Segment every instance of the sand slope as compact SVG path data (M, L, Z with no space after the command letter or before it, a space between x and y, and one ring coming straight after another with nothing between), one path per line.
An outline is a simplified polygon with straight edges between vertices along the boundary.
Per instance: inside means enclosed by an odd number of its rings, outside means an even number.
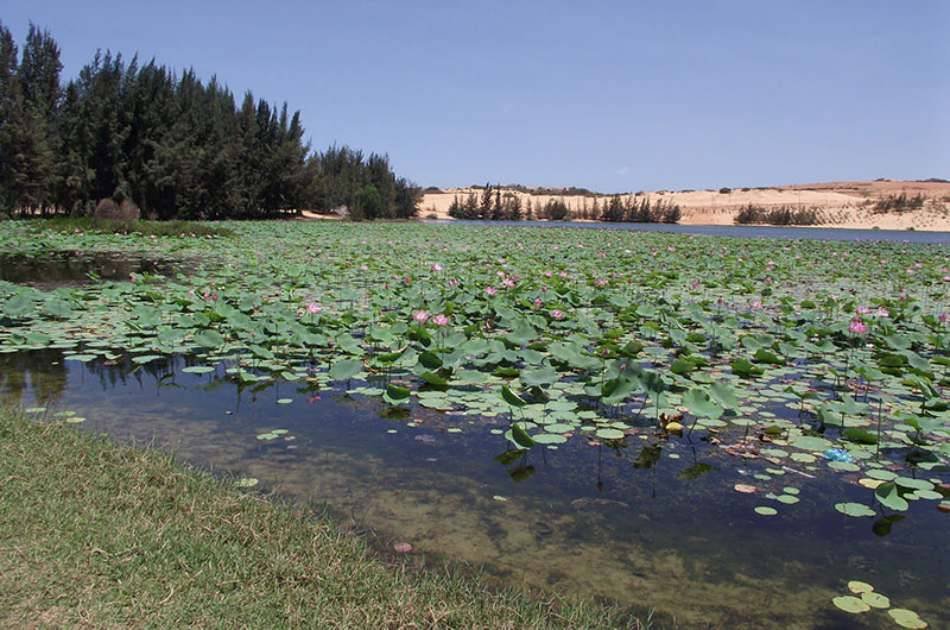
M702 224L731 225L739 209L749 204L770 208L786 206L793 208L813 208L819 211L823 226L832 227L935 230L950 231L950 183L885 180L881 181L849 181L779 186L759 189L734 189L726 195L714 190L643 192L652 199L681 205L683 224ZM468 187L425 194L421 207L420 217L448 218L448 209L455 197L481 192ZM882 214L873 212L873 206L879 199L904 193L910 196L920 194L928 199L923 209ZM536 208L553 199L561 199L572 209L592 206L593 197L536 195L512 191L504 191L521 197L523 207L529 199Z

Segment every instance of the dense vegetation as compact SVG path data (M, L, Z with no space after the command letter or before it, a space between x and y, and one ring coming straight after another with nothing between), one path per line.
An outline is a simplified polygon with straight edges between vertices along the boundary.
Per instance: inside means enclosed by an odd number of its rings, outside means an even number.
M696 626L799 627L828 612L847 611L941 626L939 533L948 494L950 351L945 247L895 243L834 243L636 233L623 230L522 229L389 223L359 227L336 223L247 222L227 222L231 238L160 237L43 230L44 223L0 223L0 253L46 260L56 252L131 252L180 261L185 272L140 272L126 279L50 289L0 282L0 356L21 357L47 350L75 385L80 364L154 378L169 414L182 415L181 391L211 392L217 382L272 403L225 441L217 431L201 442L210 449L227 443L275 466L256 475L279 480L327 446L326 435L304 433L336 412L319 401L353 401L356 415L341 434L362 462L373 460L378 447L406 462L418 462L411 447L432 434L442 450L438 468L417 477L445 518L418 531L411 543L424 550L445 550L428 534L446 526L456 540L503 522L496 548L521 575L572 571L570 565L596 566L598 580L582 580L588 592L647 602ZM769 566L732 561L738 552L705 527L694 546L669 564L670 549L649 532L596 544L579 543L575 531L595 525L610 508L626 531L649 500L653 532L670 526L670 538L685 548L701 522L732 529L771 557ZM495 456L515 482L536 465L544 477L598 474L584 490L515 489L503 472L493 484L458 492L483 458ZM128 423L127 399L91 390L69 421L99 427L106 413ZM846 580L869 580L891 600L862 599L842 594ZM709 583L711 562L722 565L720 597L681 598ZM34 375L0 368L0 391L19 391ZM588 492L599 502L598 515L563 519ZM45 382L32 414L61 413ZM554 523L539 552L529 526L542 518ZM398 529L397 509L416 501L403 494L379 515ZM476 519L446 509L450 494L465 499ZM631 557L656 570L627 583ZM876 559L874 569L847 563L855 554ZM794 607L782 594L809 583ZM923 577L908 586L895 582L903 570ZM367 484L385 483L382 461ZM755 582L736 586L739 565ZM442 471L451 457L462 472Z
M796 226L815 225L822 222L817 209L813 208L782 206L770 208L755 205L750 203L738 212L733 221L737 224L763 224L783 226Z
M883 197L876 202L873 207L874 213L879 214L891 212L900 212L916 210L923 208L925 200L925 198L921 193L914 196L909 196L905 193L901 193L896 195L890 195Z
M572 208L563 198L553 197L542 203L529 197L522 199L515 191L503 186L493 186L489 183L479 188L479 192L461 196L455 196L448 212L452 218L472 220L532 220L537 219L562 221L576 219L616 222L659 223L677 223L681 217L681 210L678 205L661 200L654 202L647 196L629 196L615 195L608 198L594 197L589 205L586 197Z
M60 47L48 32L31 25L21 53L9 30L0 23L0 214L89 214L99 200L114 197L132 200L146 217L161 219L238 219L270 217L304 208L324 210L346 207L354 218L403 218L415 215L420 189L394 174L387 156L340 147L314 153L305 141L300 114L246 94L239 100L214 77L205 83L190 69L180 74L151 60L145 64L108 52L96 55L74 79L61 83Z

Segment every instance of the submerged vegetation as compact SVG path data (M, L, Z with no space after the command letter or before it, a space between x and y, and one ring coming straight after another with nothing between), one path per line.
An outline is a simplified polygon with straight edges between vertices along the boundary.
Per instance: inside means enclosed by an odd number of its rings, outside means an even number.
M344 207L354 219L401 218L415 216L421 189L393 173L388 157L337 146L315 153L304 140L305 132L299 113L255 98L249 91L239 99L214 77L205 83L190 69L180 74L153 61L142 63L137 57L127 62L120 54L100 53L72 79L62 84L59 46L49 33L31 25L21 53L10 31L0 23L0 214L52 214L91 215L101 199L122 198L141 209L142 217L154 219L238 219L269 218L306 208L325 212Z
M37 424L0 408L0 548L0 625L7 627L45 626L264 627L437 627L548 628L639 627L636 620L604 606L549 597L534 599L524 592L489 588L479 577L440 567L421 572L408 561L385 562L359 539L313 511L264 499L240 490L249 483L226 484L155 451L123 447L64 428L63 423Z
M55 348L67 363L126 363L142 371L170 356L185 356L183 372L226 379L253 390L288 382L313 396L326 389L377 401L411 428L419 411L467 420L452 431L486 433L508 448L502 460L524 479L531 469L518 463L531 455L588 447L626 454L629 469L653 471L674 445L704 443L722 456L717 497L753 519L778 523L810 505L836 536L861 523L883 537L895 526L914 529L950 510L946 475L950 448L950 328L947 298L950 276L946 247L903 244L752 240L586 230L506 230L481 226L227 223L234 236L224 239L36 231L20 222L0 223L0 253L42 257L51 252L125 251L202 261L184 275L137 274L129 281L44 290L0 281L0 352L14 354ZM293 439L286 428L265 427L255 437L263 445ZM699 462L680 473L685 478L704 476L711 466Z

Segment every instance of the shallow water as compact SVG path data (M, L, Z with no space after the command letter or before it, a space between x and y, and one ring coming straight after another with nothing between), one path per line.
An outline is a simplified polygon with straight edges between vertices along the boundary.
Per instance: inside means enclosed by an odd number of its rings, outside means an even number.
M22 255L0 255L0 280L20 284L24 284L47 290L55 288L77 286L101 280L128 280L131 274L145 274L168 275L178 266L169 261L133 255L126 252L60 252L55 254L44 254L42 258Z
M556 450L537 448L525 456L511 455L505 438L489 431L507 425L507 419L445 414L415 407L408 416L419 426L407 427L407 419L386 419L380 402L291 382L242 387L217 372L202 376L182 373L183 358L140 365L67 362L58 350L0 355L0 402L48 406L45 417L67 410L85 418L82 428L129 440L153 442L200 466L261 479L262 488L310 503L327 504L339 517L373 533L380 544L406 540L421 554L470 562L503 579L579 595L603 597L640 610L655 606L662 627L673 619L689 627L896 627L880 610L853 617L834 609L830 598L845 593L847 580L865 580L890 597L893 606L915 609L935 628L948 626L947 516L923 500L890 526L880 519L851 519L830 508L837 501L867 501L870 491L830 474L811 479L791 470L769 482L751 481L751 475L772 465L761 460L738 461L705 439L702 433L661 443L648 431L617 450L573 439ZM792 485L800 490L800 503L785 507L777 517L758 517L751 507L771 502L731 490L737 480L776 490ZM289 433L265 442L256 436L281 427Z
M688 225L670 224L618 223L573 222L557 221L512 221L426 220L425 223L517 227L533 227L595 229L650 232L661 232L744 238L794 239L832 241L878 241L921 244L950 244L950 232L892 230L771 226Z

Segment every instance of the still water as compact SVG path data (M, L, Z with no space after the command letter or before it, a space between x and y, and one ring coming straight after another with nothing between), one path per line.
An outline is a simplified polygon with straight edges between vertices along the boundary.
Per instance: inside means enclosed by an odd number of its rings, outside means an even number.
M0 354L0 402L45 407L39 419L68 411L85 420L76 427L129 441L153 443L192 463L222 473L259 478L263 489L312 505L326 506L339 520L362 529L380 546L409 541L420 558L457 560L483 568L493 579L613 601L642 613L654 607L659 626L804 628L897 627L881 610L854 617L832 607L831 598L846 593L847 580L864 580L891 598L892 606L915 609L934 629L950 625L947 517L930 505L915 505L901 518L847 518L830 507L838 501L867 501L868 490L834 476L808 477L792 471L759 486L794 486L801 500L775 517L761 517L751 510L763 500L734 492L733 486L769 466L766 461L735 459L699 435L660 442L647 431L615 449L575 439L555 450L536 448L524 455L512 452L505 438L490 431L507 426L507 419L446 414L418 407L390 418L380 402L301 382L279 382L245 387L227 378L221 369L201 376L181 372L187 361L181 357L146 364L65 361L59 350ZM287 431L275 439L258 439L276 429Z
M950 244L950 232L883 230L805 227L702 225L624 223L567 222L561 221L514 221L426 220L427 223L515 227L535 227L622 230L649 232L667 232L671 233L743 238L760 238L847 241L879 241L921 244Z

